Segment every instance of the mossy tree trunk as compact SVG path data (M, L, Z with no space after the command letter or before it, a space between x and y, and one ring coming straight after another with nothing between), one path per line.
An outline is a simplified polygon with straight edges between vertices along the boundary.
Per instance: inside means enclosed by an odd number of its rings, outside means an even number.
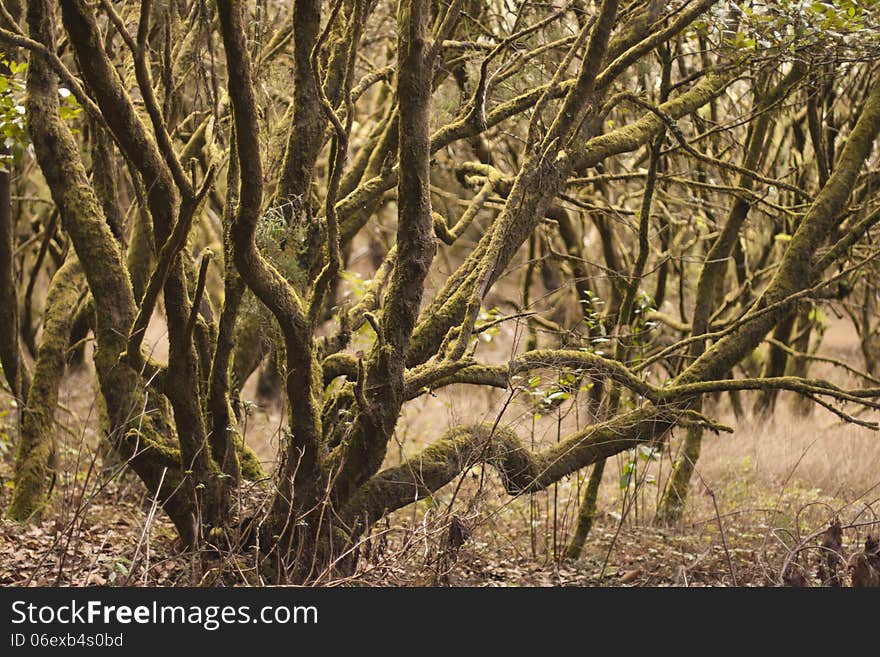
M50 465L56 447L55 440L54 411L57 403L58 389L65 370L69 334L82 292L83 279L81 266L75 254L71 254L54 275L49 287L43 319L44 325L27 402L23 412L21 435L15 462L15 477L12 499L7 513L10 518L21 521L26 520L39 513L46 501L47 485L52 474Z

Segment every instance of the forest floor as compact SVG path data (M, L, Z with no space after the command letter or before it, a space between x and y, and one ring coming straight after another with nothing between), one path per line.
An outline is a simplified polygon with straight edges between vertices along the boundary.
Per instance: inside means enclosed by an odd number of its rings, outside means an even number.
M725 410L715 417L736 427L735 434L707 435L683 519L671 528L653 524L655 505L683 432L678 432L661 453L627 452L609 460L599 500L599 513L582 557L573 563L557 560L572 530L586 471L538 494L513 499L505 495L494 471L475 468L433 497L391 515L361 545L359 572L345 580L323 579L320 584L383 586L449 585L454 586L763 586L780 584L784 565L791 561L816 585L824 530L837 517L844 526L843 551L851 556L860 550L868 533L877 533L880 508L880 435L863 428L841 425L835 416L818 408L806 416L797 413L793 397L784 395L768 421L736 420ZM170 524L133 475L105 477L94 458L97 410L91 374L83 369L72 372L63 385L57 417L60 469L44 520L24 526L0 519L0 585L119 585L158 586L253 583L246 558L231 559L216 553L180 553ZM388 464L418 450L458 421L493 421L506 396L490 390L466 395L448 388L410 404L405 410ZM537 413L534 399L515 399L502 419L539 447L581 424L575 406ZM246 438L269 464L274 458L283 410L272 404L255 405L246 425ZM0 395L0 510L8 504L12 478L15 410L8 395ZM858 362L854 338L842 323L834 323L826 334L821 353ZM812 374L853 386L853 381L817 365ZM486 347L485 358L505 359L507 340ZM251 380L244 395L254 393Z

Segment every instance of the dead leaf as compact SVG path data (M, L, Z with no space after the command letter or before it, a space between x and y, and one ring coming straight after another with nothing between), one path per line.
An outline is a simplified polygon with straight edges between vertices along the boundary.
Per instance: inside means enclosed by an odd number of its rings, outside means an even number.
M104 586L107 584L107 580L99 572L93 572L89 574L85 585L94 586Z

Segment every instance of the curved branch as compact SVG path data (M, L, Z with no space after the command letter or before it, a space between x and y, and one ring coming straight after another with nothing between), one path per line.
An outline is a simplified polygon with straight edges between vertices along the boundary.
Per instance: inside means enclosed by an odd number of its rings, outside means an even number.
M468 468L481 463L490 464L497 470L508 493L518 495L542 490L571 473L614 454L661 436L672 425L666 412L652 406L619 416L611 421L594 425L569 436L546 450L533 453L510 428L485 424L456 427L407 462L380 472L361 488L342 514L352 521L364 519L368 526L389 512L401 508L432 494L452 481Z

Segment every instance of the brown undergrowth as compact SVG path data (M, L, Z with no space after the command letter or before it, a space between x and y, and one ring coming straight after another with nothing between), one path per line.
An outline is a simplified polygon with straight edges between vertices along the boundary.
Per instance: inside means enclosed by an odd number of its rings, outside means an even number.
M810 584L828 583L825 528L836 518L845 526L840 543L840 573L847 584L866 540L880 528L880 481L871 480L880 450L876 436L863 429L837 426L831 416L820 412L806 419L787 415L783 407L773 424L741 428L732 436L712 438L698 467L698 482L682 522L674 527L656 527L652 522L658 487L668 469L669 451L635 471L629 486L623 486L624 457L605 474L597 519L583 557L573 564L557 560L571 531L581 479L571 478L545 492L513 499L503 494L494 473L476 468L438 494L390 517L359 543L359 570L344 581L327 577L317 583L328 585L409 586L433 585L472 586L688 586ZM170 524L133 476L101 471L90 460L88 420L78 436L73 418L61 434L61 467L50 506L41 522L27 526L4 520L0 525L0 585L138 585L259 584L245 556L232 557L226 548L196 554L180 553ZM8 502L12 452L7 447L0 462L4 505ZM252 431L270 425L272 413L255 409ZM9 414L4 429L12 430Z

